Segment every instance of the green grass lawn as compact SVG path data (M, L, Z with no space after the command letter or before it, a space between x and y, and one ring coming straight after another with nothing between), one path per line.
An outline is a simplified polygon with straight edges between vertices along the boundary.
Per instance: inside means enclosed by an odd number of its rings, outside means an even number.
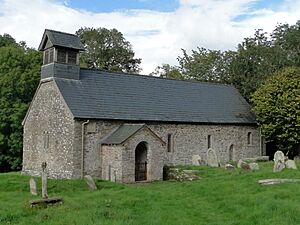
M120 184L101 181L97 181L98 191L89 191L84 181L80 180L48 180L48 193L50 197L58 196L63 197L64 201L63 205L30 208L29 201L36 198L29 193L29 177L23 176L18 173L12 173L0 174L0 224L26 224L30 225L39 224L47 224L51 225L62 224L68 225L115 224L128 224L145 225L150 224L191 225L195 224L212 225L264 225L300 225L300 184L285 184L270 186L260 186L256 180L268 178L300 178L300 170L287 170L277 173L272 173L272 162L260 163L261 170L256 172L245 172L237 169L233 173L220 168L196 167L189 167L199 170L199 175L202 179L190 182L163 181L159 182L135 184ZM37 187L41 187L40 180Z

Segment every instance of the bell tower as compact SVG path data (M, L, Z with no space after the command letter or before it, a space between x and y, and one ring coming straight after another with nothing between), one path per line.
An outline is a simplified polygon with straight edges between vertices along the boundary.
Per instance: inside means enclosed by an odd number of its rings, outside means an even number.
M80 79L79 54L80 51L84 51L84 46L77 35L46 29L43 35L43 37L38 49L38 50L43 52L43 64L41 68L41 79L53 77L63 78L68 79Z

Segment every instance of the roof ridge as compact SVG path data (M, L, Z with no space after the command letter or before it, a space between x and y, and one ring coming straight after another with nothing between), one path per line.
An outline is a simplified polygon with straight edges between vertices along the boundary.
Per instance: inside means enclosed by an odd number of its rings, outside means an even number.
M70 33L68 33L60 31L49 29L45 29L45 31L48 31L62 34L67 35L78 37L78 35Z
M115 75L124 75L141 77L151 79L172 80L171 81L181 82L188 83L186 82L193 83L211 85L224 86L236 88L231 84L227 84L214 82L203 81L193 80L183 80L168 78L159 77L148 75L142 74L138 74L122 72L115 72L106 70L102 70L93 68L80 68L80 70L89 70L94 72L105 73L109 73Z

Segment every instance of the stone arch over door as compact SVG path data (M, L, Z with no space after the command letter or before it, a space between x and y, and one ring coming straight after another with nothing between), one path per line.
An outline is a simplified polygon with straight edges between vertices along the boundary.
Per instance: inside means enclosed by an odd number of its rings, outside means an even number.
M235 159L234 152L234 146L232 143L229 148L229 161L233 161Z
M140 181L147 180L147 159L148 147L148 143L144 141L142 141L136 146L135 151L135 181Z

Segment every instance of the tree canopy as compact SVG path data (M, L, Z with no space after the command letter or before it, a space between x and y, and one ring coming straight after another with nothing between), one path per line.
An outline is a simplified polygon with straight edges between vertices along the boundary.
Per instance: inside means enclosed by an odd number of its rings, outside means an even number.
M141 62L141 58L134 58L135 54L130 43L126 41L122 33L115 29L110 30L105 28L81 28L75 33L80 37L83 44L85 45L86 51L81 54L81 65L85 67L120 72L138 73L140 70L139 66Z
M182 76L176 75L182 79L192 79L201 81L214 82L233 84L249 102L250 97L261 84L276 71L289 66L300 66L300 20L295 25L281 24L277 25L271 34L269 34L260 29L256 30L253 36L245 38L237 47L237 51L229 51L212 50L200 47L188 54L186 50L182 49L183 55L177 58L179 66L168 66L176 69Z
M40 66L42 62L41 53L33 49L27 48L24 42L20 43L16 43L14 39L9 35L5 34L4 36L0 35L0 171L16 170L20 169L22 156L22 139L23 131L21 123L24 117L37 86L40 78Z
M258 88L251 98L258 121L261 126L263 133L269 141L274 141L278 149L292 156L299 154L298 150L300 143L300 68L290 67L276 73L276 74L266 80L263 85Z

